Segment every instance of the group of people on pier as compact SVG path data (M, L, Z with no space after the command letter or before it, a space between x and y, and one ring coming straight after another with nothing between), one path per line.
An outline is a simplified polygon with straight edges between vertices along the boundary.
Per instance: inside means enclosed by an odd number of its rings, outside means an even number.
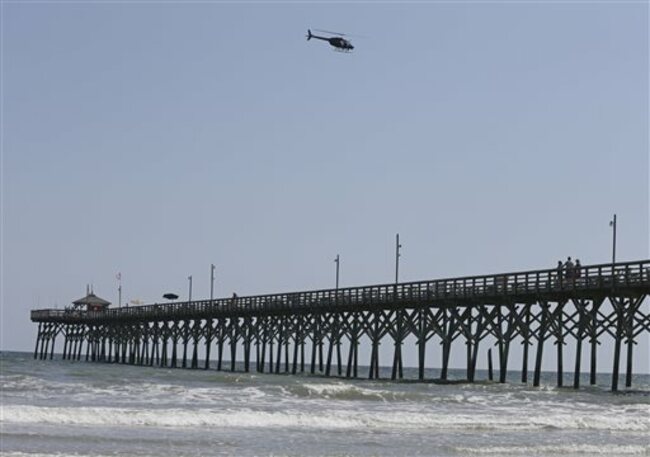
M579 259L576 259L575 264L572 260L571 256L568 256L566 262L558 261L557 268L558 278L563 278L571 280L580 278L582 271L582 267Z

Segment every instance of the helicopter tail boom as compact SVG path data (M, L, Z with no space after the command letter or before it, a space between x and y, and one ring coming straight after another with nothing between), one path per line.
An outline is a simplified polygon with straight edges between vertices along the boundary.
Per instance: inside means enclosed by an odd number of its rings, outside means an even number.
M314 39L322 40L325 41L329 41L330 38L317 35L313 34L309 28L306 37L308 41L313 38Z

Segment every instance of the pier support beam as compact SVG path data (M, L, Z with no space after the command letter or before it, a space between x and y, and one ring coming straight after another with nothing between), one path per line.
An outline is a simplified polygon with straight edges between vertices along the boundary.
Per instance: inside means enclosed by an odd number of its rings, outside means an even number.
M626 377L626 388L630 388L632 385L633 369L633 349L636 342L634 341L635 325L635 315L639 310L641 304L644 298L645 297L641 296L630 301L630 306L625 316L626 325L625 327L627 350Z
M427 332L427 312L423 306L418 309L417 323L418 333L417 332L418 355L418 379L422 382L425 378L425 360L426 354Z
M38 328L37 336L35 346L34 355L34 359L37 359L38 355L38 351L39 343L42 337L42 323L39 323Z
M615 330L613 362L611 390L614 392L618 390L619 372L620 360L621 344L623 336L625 321L625 315L624 311L625 303L625 298L611 297L610 299L613 307L616 321Z
M555 312L557 314L556 333L557 357L557 386L562 388L563 384L563 356L564 336L565 327L564 322L564 301L557 304Z
M210 360L211 350L213 338L213 333L214 331L213 326L214 324L212 319L208 319L204 327L205 335L205 352L206 354L205 359L204 370L209 370L210 366Z
M236 361L237 345L239 337L239 318L231 318L230 323L230 338L231 360L231 372L236 371Z
M442 315L442 327L444 334L442 338L442 368L440 376L441 380L448 380L448 368L451 349L451 345L453 340L454 329L454 321L453 316L449 315L448 310L444 307Z
M522 329L523 346L522 365L522 370L521 383L528 383L528 364L530 341L531 307L530 303L526 303L523 310L525 323Z
M575 357L574 380L573 385L574 389L578 389L580 384L581 361L582 351L582 344L584 336L585 322L586 318L585 314L586 308L586 300L574 300L574 305L577 311L578 325L576 333L576 353Z
M493 366L492 353L492 349L490 348L487 353L488 363L488 379L489 381L493 381Z
M183 322L182 335L183 348L182 363L182 368L187 368L187 353L188 345L190 334L189 324L188 320Z
M401 309L395 312L395 319L394 323L395 331L393 332L394 344L394 353L391 377L392 380L403 379L402 348L403 341L405 337L404 332L404 313Z
M594 300L590 315L591 319L590 324L590 343L591 347L590 362L590 385L596 385L597 381L597 347L599 343L598 338L599 320L598 316L600 307L605 299L601 299L599 300Z
M543 348L544 342L546 338L548 304L545 302L540 302L540 324L537 333L537 352L536 356L533 386L538 387L540 384L541 369L543 353Z

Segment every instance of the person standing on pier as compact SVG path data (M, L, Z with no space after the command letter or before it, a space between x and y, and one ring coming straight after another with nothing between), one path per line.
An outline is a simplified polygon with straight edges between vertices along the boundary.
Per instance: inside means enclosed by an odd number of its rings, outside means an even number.
M576 259L574 273L573 277L576 278L576 279L581 277L581 267L580 260L578 259Z
M573 278L574 270L575 267L570 256L569 256L564 266L565 268L565 276L568 280Z

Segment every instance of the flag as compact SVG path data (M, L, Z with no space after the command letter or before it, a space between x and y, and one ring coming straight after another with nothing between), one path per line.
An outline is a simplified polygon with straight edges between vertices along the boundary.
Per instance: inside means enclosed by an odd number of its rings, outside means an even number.
M118 272L115 277L117 277L115 278L119 281L121 281L121 272Z

